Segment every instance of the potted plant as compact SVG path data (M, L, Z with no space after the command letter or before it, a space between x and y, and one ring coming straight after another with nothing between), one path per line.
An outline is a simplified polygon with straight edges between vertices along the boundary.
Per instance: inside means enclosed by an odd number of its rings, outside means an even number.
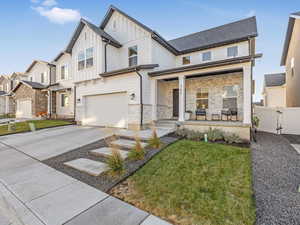
M191 110L187 110L186 112L185 110L185 120L190 120L192 113L192 111Z

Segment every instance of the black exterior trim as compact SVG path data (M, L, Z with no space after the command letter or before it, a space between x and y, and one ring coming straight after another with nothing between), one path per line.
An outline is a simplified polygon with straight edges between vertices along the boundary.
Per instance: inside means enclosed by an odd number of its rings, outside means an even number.
M122 68L124 69L115 70L99 74L99 76L104 77L109 77L123 74L131 72L134 72L145 69L151 69L155 68L159 66L158 64L144 64L146 65L141 65L132 67Z

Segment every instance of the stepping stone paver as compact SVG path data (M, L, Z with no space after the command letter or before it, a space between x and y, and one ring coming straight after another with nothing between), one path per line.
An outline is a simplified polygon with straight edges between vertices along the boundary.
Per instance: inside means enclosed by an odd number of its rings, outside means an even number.
M80 158L78 159L64 163L64 165L68 166L72 168L89 174L93 176L97 176L101 174L103 172L107 170L107 165L104 163L88 159L82 158Z
M101 148L90 151L90 153L96 156L102 156L107 157L112 155L112 148L106 147L102 147L104 148ZM127 158L129 152L128 151L120 150L119 151L123 159Z
M119 146L126 148L127 148L131 149L135 147L136 142L132 140L124 139L120 138L122 139L115 140L117 141L112 141L111 144ZM146 147L147 145L147 143L143 142L141 142L142 147Z

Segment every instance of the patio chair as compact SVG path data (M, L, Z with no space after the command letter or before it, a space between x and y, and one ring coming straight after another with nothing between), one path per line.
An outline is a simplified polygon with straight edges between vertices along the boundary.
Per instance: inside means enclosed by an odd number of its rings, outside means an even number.
M222 110L221 111L221 120L223 120L223 116L226 116L226 120L228 121L228 119L231 114L229 109L224 109Z
M195 113L196 119L197 121L197 117L200 116L204 116L205 118L205 120L207 120L207 116L206 109L197 109Z
M238 116L237 109L235 108L228 108L230 109L225 109L221 110L221 120L223 120L223 115L226 116L227 119L225 120L230 120L228 119L232 120L232 117L235 116L235 120L237 121L237 114Z
M230 114L230 120L232 120L232 117L235 116L235 121L237 121L238 113L238 112L237 108L231 108L229 109L230 111L231 116Z

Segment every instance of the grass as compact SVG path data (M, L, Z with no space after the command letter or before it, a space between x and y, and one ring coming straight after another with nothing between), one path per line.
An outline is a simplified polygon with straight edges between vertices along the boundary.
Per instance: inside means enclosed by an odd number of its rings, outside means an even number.
M72 124L72 123L68 121L58 120L32 120L34 121L18 122L16 124L16 129L17 130L8 132L8 125L0 126L0 135L12 134L17 133L23 132L30 131L30 128L28 123L30 122L35 124L36 129L40 129L54 127L59 126Z
M186 225L252 225L255 221L255 206L253 196L252 187L250 159L250 153L249 149L230 146L226 145L182 140L168 147L151 160L140 170L130 178L126 182L129 187L129 191L121 194L124 196L117 196L145 210L170 221L175 224Z

